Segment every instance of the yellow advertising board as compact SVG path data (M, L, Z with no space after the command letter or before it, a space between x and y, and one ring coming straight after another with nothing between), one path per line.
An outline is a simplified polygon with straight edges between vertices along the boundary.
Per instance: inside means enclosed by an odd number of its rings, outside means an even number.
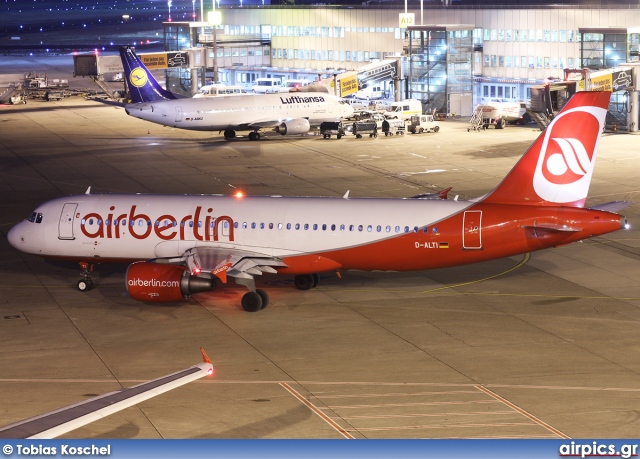
M591 78L591 91L612 91L613 85L613 81L612 74L608 74L600 76Z
M153 53L149 54L144 54L138 55L143 63L148 69L152 69L167 68L168 66L167 53Z
M359 89L358 84L357 72L352 72L344 75L339 79L340 85L340 96L343 97L356 93Z

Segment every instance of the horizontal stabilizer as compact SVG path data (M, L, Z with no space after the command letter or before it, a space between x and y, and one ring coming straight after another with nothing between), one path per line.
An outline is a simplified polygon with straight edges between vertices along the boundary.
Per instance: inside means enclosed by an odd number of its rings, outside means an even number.
M598 210L616 213L621 210L633 204L633 202L623 201L614 201L590 207L590 209L594 210Z
M90 99L96 102L97 102L108 105L120 107L124 107L127 105L123 102L120 102L112 100L104 99Z

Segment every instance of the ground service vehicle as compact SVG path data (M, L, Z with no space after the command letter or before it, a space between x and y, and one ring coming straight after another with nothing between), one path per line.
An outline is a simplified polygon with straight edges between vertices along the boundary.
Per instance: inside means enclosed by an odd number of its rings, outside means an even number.
M433 115L415 115L411 117L410 122L407 128L412 134L427 132L433 131L431 132L437 133L440 129L439 122L434 120Z

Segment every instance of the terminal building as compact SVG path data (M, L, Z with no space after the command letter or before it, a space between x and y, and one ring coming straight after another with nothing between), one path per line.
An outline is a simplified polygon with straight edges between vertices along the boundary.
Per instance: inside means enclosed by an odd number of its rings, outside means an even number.
M514 102L542 108L550 117L575 90L603 89L614 91L609 111L613 118L611 123L638 132L638 88L640 84L640 66L638 46L640 39L640 6L633 5L617 8L554 6L520 8L516 5L501 9L482 7L430 7L406 12L396 6L268 6L253 5L241 7L226 6L209 13L212 21L163 23L165 52L146 56L145 64L153 69L166 68L166 85L171 91L193 96L205 84L216 83L238 86L250 91L259 78L276 81L291 80L310 82L321 80L330 91L343 97L354 96L360 99L417 99L422 103L423 112L472 116L477 106L490 102ZM104 65L93 62L87 72L76 67L76 74L99 75L105 72ZM109 61L107 71L118 71L119 58Z
M640 8L628 5L618 9L579 6L509 7L498 9L487 7L421 7L413 3L406 16L403 7L378 5L328 6L228 6L218 9L219 25L195 27L193 23L164 22L166 51L175 51L188 48L203 48L203 69L193 76L199 86L211 81L243 86L249 90L256 79L262 77L289 78L313 80L363 68L368 64L396 60L398 70L381 81L359 81L360 88L374 85L391 97L420 99L429 110L470 115L474 107L488 100L497 98L506 101L529 101L532 87L565 78L565 69L603 69L638 60L638 44L640 40ZM191 88L190 75L177 71L167 81Z

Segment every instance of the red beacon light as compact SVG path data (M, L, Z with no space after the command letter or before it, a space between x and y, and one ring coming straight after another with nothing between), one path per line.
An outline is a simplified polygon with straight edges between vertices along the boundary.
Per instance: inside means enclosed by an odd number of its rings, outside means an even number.
M242 198L244 195L241 191L237 191L234 196L237 198Z

